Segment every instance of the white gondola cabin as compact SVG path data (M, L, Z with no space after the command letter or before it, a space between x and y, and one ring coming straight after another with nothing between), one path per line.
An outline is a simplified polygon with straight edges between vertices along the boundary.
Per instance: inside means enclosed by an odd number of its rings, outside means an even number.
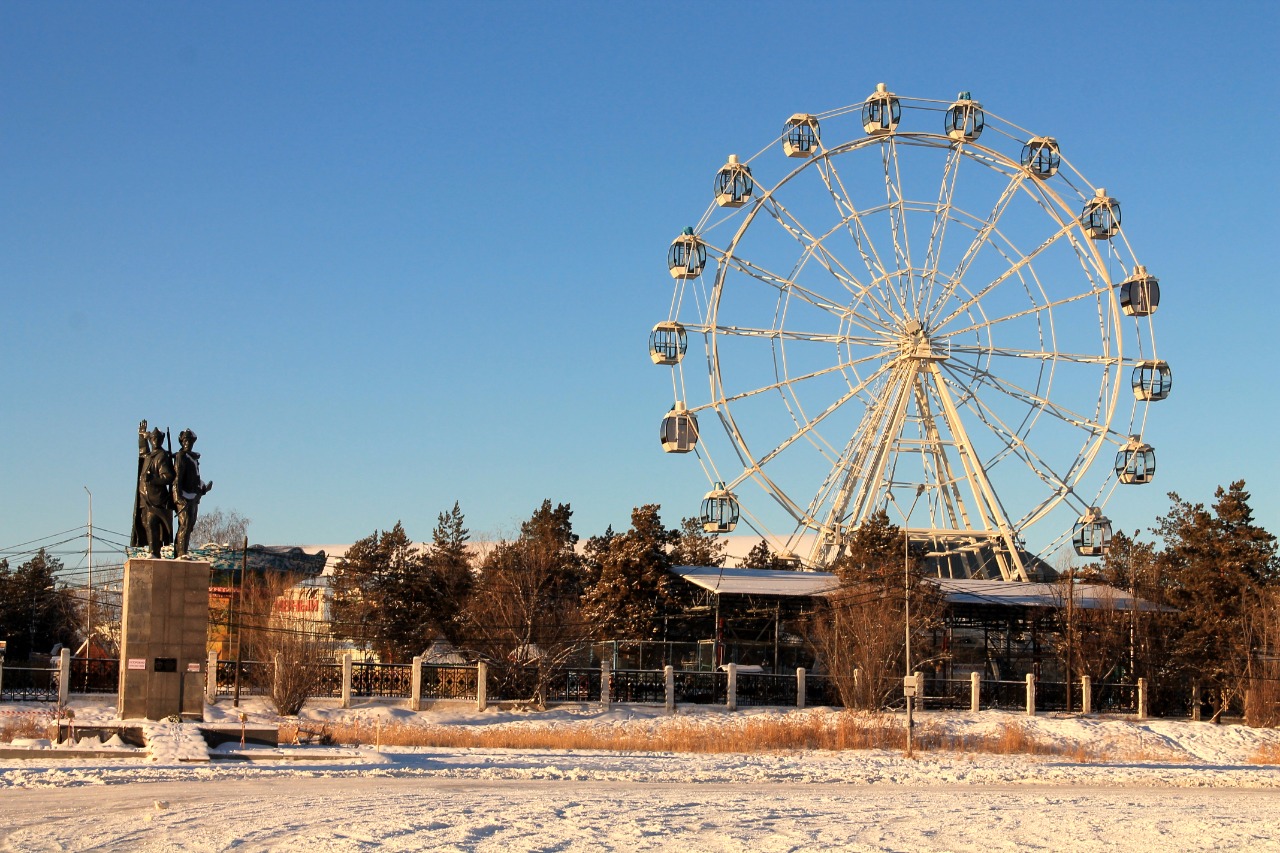
M818 120L810 114L798 113L791 116L787 121L783 141L783 150L787 157L803 158L811 156L817 151L820 143L820 130Z
M700 276L706 264L706 248L694 233L692 227L687 227L671 244L668 254L668 265L671 276L676 279L690 279Z
M738 522L740 510L734 495L725 488L724 483L718 481L712 490L704 498L701 508L700 519L704 531L710 533L727 533L732 531Z
M1160 299L1160 291L1158 279L1147 272L1145 266L1137 265L1132 276L1120 285L1120 299L1121 307L1125 314L1131 316L1146 316L1156 312Z
M687 338L685 328L680 324L673 321L663 321L656 325L651 332L649 340L649 348L651 359L655 365L675 365L681 361L687 350Z
M664 417L661 424L660 437L663 450L669 453L687 453L695 449L698 438L698 423L695 415L687 411L683 402L677 401L671 410Z
M1126 446L1117 453L1114 468L1119 482L1123 484L1147 484L1153 479L1156 468L1156 459L1154 449L1134 436Z
M1088 511L1078 520L1073 529L1073 546L1077 555L1089 557L1100 556L1106 553L1110 545L1112 537L1112 523L1103 515L1098 507L1090 507Z
M1094 197L1087 202L1080 216L1080 222L1087 235L1093 240L1109 240L1119 232L1121 217L1120 205L1117 200L1108 196L1105 188L1096 188Z
M716 205L723 207L738 208L750 201L754 186L750 168L739 161L737 155L729 155L728 161L717 173L714 187Z
M972 99L968 91L959 93L957 99L945 113L945 132L953 141L973 141L979 138L985 126L985 116L980 104Z
M1041 179L1046 179L1056 174L1061 164L1058 142L1054 137L1033 137L1023 147L1021 159L1022 166L1027 169L1032 176Z
M878 83L875 92L866 99L862 111L862 121L865 132L871 135L886 135L895 131L901 119L901 105L898 98L887 90L886 84Z
M1133 370L1131 380L1132 387L1136 399L1143 401L1157 401L1166 399L1170 394L1172 386L1172 374L1167 362L1159 360L1138 361Z

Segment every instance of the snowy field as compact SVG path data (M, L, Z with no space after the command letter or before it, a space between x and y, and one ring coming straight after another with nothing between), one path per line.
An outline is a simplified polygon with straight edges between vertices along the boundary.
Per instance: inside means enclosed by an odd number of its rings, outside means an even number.
M1131 850L1151 851L1212 850L1280 851L1280 766L1253 763L1261 748L1280 746L1280 732L1201 723L1020 715L992 711L980 713L924 713L923 725L955 734L993 733L1008 725L1024 726L1035 739L1070 749L1081 744L1111 757L1082 764L1064 758L919 752L914 760L882 750L707 754L624 753L560 750L296 747L250 750L259 760L182 761L205 753L186 726L158 724L149 754L118 747L120 758L61 758L37 741L24 758L0 759L0 851L418 851L769 851L838 850L872 851ZM608 727L716 726L730 732L752 713L682 708L674 719L657 708L575 706L541 713L455 709L412 713L390 705L365 705L345 712L320 702L303 716L378 724L419 721L448 725L536 727ZM79 726L114 718L107 705L72 702ZM274 722L259 700L244 703L255 721ZM210 720L235 720L226 702L208 710ZM6 715L40 707L4 705ZM213 755L239 751L238 743L212 750Z

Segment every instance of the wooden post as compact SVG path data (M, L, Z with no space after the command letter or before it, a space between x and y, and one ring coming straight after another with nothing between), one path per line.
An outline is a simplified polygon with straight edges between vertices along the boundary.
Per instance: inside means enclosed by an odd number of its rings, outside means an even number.
M477 711L483 711L487 709L487 663L480 660L477 665L476 699Z
M981 674L975 671L970 673L971 712L976 713L980 711L981 680Z
M806 670L802 667L796 668L797 692L797 700L796 704L798 709L802 709L806 707Z
M1146 678L1138 678L1138 698L1137 715L1138 719L1147 719L1148 715L1148 684Z
M409 705L410 709L414 711L421 711L422 669L423 660L421 656L416 656L412 658L411 673L411 693Z
M345 651L342 656L341 708L347 709L351 707L351 694L353 659L353 655L351 651Z
M726 706L729 711L737 711L737 663L729 663L727 666L727 691Z
M1036 690L1034 677L1034 673L1027 673L1026 678L1026 714L1029 716L1034 716L1036 712L1035 701L1036 703Z
M664 669L665 695L665 709L668 714L672 714L675 710L675 690L674 671L672 666L668 665Z
M600 700L602 707L607 710L611 707L612 697L611 683L612 675L612 668L609 660L601 660L601 677Z
M1093 713L1092 692L1092 686L1091 677L1087 675L1082 675L1081 681L1082 714L1087 715Z
M1201 721L1202 714L1201 711L1201 684L1199 680L1192 682L1191 717L1191 721Z

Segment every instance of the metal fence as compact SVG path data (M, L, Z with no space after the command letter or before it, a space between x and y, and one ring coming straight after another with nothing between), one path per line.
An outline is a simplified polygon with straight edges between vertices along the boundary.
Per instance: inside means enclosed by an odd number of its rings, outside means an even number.
M546 702L589 702L600 701L602 693L602 671L598 668L570 668L555 673L548 686Z
M838 688L834 680L829 677L820 675L806 675L806 706L816 706L843 707Z
M722 671L675 671L674 675L675 685L675 702L687 704L727 704L728 674Z
M456 665L440 665L422 664L421 698L425 700L440 700L444 699L473 700L477 699L477 670L476 666Z
M787 675L738 672L737 679L736 701L739 706L781 706L794 707L797 700L797 679L795 675Z
M70 671L69 692L85 694L113 694L118 691L119 681L119 659L71 657L70 662Z
M665 676L663 671L645 670L628 670L622 669L612 671L611 682L611 701L622 703L665 703Z
M386 698L407 698L411 696L412 690L411 674L412 664L366 663L368 662L352 663L351 688L351 696ZM339 678L341 677L341 666L338 664ZM340 682L338 695L341 695Z
M56 702L58 698L58 669L47 666L32 666L22 667L5 665L0 676L0 700L17 701Z

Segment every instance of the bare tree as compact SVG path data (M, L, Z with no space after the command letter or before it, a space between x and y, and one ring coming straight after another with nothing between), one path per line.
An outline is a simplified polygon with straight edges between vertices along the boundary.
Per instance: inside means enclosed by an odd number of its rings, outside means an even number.
M211 543L235 547L242 545L245 540L251 520L234 509L224 510L218 506L207 510L202 510L199 515L192 531L191 540L197 547Z
M316 693L324 678L324 666L333 664L335 645L326 623L289 606L298 578L282 575L268 577L254 576L247 578L241 592L239 619L243 657L268 664L256 677L281 716L297 715L308 699Z

